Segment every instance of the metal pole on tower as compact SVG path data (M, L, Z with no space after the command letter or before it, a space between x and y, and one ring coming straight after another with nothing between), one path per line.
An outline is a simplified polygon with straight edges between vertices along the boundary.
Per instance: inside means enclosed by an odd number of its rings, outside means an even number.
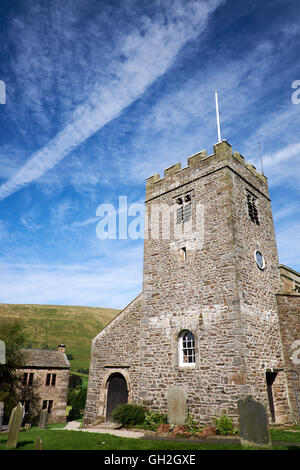
M261 149L261 143L258 143L259 148L259 152L261 165L261 170L263 175L264 175L263 162L262 154Z
M218 100L218 96L217 91L215 91L215 95L216 111L217 122L218 136L218 143L222 142L221 141L221 137L220 124L219 113Z

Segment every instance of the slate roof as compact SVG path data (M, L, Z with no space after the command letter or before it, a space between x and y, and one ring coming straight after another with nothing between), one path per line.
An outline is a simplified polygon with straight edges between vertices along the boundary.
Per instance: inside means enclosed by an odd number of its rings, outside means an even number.
M22 352L25 353L25 362L23 367L40 367L47 368L45 367L54 368L69 368L70 364L68 360L66 355L56 350L34 349L22 349Z

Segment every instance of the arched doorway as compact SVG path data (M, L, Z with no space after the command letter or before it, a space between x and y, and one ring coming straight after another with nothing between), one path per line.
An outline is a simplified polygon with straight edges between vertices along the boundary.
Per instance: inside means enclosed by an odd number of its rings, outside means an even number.
M114 373L116 374L111 375L108 382L107 398L106 421L112 421L112 412L118 405L127 403L128 399L128 393L127 384L125 379L122 374L118 373Z

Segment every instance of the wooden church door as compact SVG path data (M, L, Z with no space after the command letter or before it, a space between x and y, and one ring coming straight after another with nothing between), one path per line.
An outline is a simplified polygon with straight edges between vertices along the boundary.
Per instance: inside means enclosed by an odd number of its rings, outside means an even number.
M121 374L117 373L112 375L109 381L107 395L107 405L106 420L111 422L112 418L112 412L119 404L123 404L127 403L128 399L128 395L127 384L125 378Z

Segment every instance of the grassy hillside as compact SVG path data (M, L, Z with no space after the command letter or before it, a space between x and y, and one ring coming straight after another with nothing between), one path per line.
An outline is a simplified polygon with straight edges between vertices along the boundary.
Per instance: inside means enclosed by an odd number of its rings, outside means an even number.
M39 348L44 348L55 349L61 343L66 344L66 353L72 355L73 359L70 359L71 369L75 371L80 368L89 369L91 341L119 312L119 310L106 308L71 306L35 305L5 304L0 304L0 322L2 318L16 319L20 320L24 326L24 332L26 340L26 347Z

